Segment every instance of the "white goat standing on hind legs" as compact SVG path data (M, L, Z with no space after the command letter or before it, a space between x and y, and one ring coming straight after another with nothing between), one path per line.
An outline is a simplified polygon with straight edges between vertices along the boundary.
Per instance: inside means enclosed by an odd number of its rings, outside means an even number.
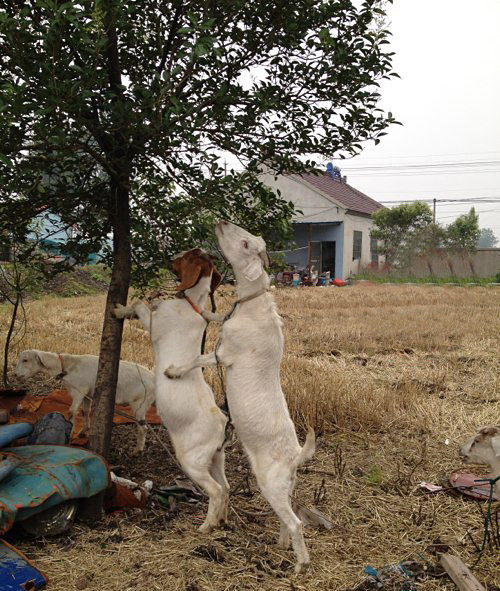
M247 454L261 491L281 521L279 545L287 549L291 540L297 560L295 569L298 574L306 569L310 560L303 536L302 525L291 506L290 499L295 484L297 467L315 454L315 434L310 428L304 447L300 447L280 383L280 366L283 350L282 324L272 295L268 292L269 278L263 267L268 261L265 241L235 225L224 221L216 225L215 230L220 247L233 268L238 288L238 302L233 314L223 325L220 343L214 353L199 356L191 363L166 366L165 374L171 378L180 378L195 368L214 366L219 362L227 368L227 399L232 421ZM205 313L206 319L222 321L222 317Z
M215 290L221 279L210 258L198 248L174 257L172 267L182 283L176 288L185 294L185 298L161 301L153 313L144 303L138 303L130 307L116 306L114 314L119 318L139 318L145 329L150 332L155 354L156 373L155 377L157 410L168 430L178 461L187 475L206 492L210 499L206 519L199 529L205 533L227 520L229 489L224 470L224 443L227 418L216 405L212 390L205 381L201 369L192 372L181 380L174 382L165 377L163 370L167 365L191 362L198 355L206 323L201 313L210 292Z

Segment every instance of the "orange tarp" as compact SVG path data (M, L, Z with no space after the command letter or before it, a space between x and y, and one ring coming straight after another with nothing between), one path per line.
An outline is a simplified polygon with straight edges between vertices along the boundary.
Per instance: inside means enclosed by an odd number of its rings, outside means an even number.
M29 422L34 423L50 412L59 412L67 418L69 410L72 400L67 390L55 390L46 396L35 396L31 394L27 394L19 403L10 418L10 423L25 422ZM161 419L156 413L155 407L153 405L148 411L146 415L147 422L151 424L161 424ZM75 434L79 433L83 427L83 418L81 409L75 420ZM113 418L114 424L124 424L134 422L132 418L128 418L115 414ZM116 410L127 414L133 417L130 407L117 405ZM83 444L88 440L74 437L71 443Z

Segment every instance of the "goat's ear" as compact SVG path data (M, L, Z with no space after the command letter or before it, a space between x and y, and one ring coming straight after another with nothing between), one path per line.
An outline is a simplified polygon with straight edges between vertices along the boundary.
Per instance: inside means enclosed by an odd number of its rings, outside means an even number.
M259 257L260 257L265 267L270 268L271 264L270 258L268 253L266 250L259 252Z
M210 292L212 295L220 284L222 279L222 277L218 270L214 267L213 268L211 282Z
M50 362L51 360L48 355L44 352L40 351L36 351L35 356L40 365L46 369L49 369Z
M496 457L500 457L500 435L496 435L498 436L494 436L491 440L491 444Z
M179 273L181 282L179 286L177 286L177 291L183 291L191 288L195 286L199 280L202 270L202 266L198 263L195 264L184 261L182 265L181 265Z
M254 259L250 260L243 271L245 278L249 281L254 281L262 275L263 271L261 259Z
M498 434L500 435L500 431L495 427L486 427L481 429L479 433L482 435L487 436L494 436Z

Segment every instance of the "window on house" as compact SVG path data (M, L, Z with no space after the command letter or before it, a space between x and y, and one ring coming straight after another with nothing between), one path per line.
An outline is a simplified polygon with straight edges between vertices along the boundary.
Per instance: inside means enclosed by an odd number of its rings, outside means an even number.
M360 259L361 259L362 243L362 232L360 231L354 231L353 234L353 260Z
M370 240L371 262L378 265L379 261L378 248L378 240L375 238L371 237Z

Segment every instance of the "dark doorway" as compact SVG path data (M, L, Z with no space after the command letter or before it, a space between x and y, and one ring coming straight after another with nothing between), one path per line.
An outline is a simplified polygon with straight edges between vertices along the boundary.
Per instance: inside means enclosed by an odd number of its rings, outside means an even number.
M330 275L333 279L335 276L335 269L336 247L336 241L322 241L321 244L321 272L330 271Z

